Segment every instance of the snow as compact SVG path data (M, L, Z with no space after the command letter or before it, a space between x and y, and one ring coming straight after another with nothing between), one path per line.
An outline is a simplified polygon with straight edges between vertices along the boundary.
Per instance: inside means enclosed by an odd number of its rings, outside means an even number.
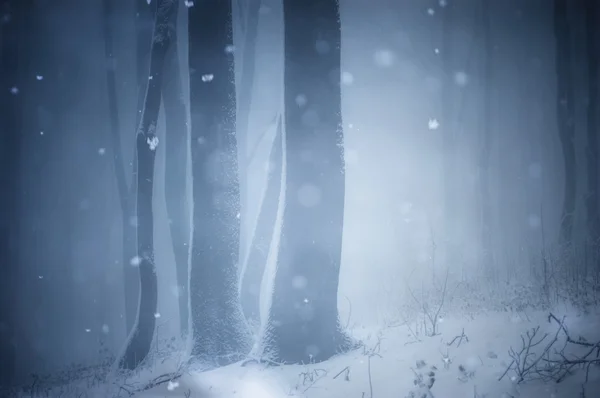
M540 326L540 330L554 336L556 325L547 321L548 313L543 311L491 313L468 317L446 317L439 325L440 334L433 337L419 335L417 323L410 327L400 322L372 328L359 326L349 330L350 335L361 342L361 348L335 357L323 363L304 365L270 366L254 362L240 363L208 371L188 371L176 380L163 379L162 383L132 396L143 398L184 397L244 398L281 398L291 396L314 398L359 397L371 398L440 397L444 398L481 397L573 398L579 395L583 387L587 398L600 396L600 372L596 369L590 369L589 381L585 384L585 372L577 371L560 383L553 382L531 381L519 384L511 370L502 380L498 380L510 362L509 347L520 347L520 336L533 327ZM99 382L92 386L81 381L49 391L50 396L77 396L76 392L85 391L88 397L128 396L122 390L145 386L156 377L177 370L183 356L182 352L170 354L164 361L155 361L155 365L123 380L115 376L109 382ZM598 313L579 315L572 309L564 308L556 317L566 316L565 323L572 337L584 336L590 341L600 338L600 317ZM460 342L457 337L464 333L465 337ZM433 386L429 390L428 385L433 378ZM32 395L20 395L24 398Z
M428 122L428 128L431 130L435 130L439 127L439 123L437 119L433 118L430 118Z
M205 74L201 76L202 82L210 82L214 79L214 75L212 74Z
M347 85L352 85L354 81L354 77L352 73L345 71L344 70L341 74L341 80L342 84Z
M459 86L463 87L467 85L468 83L468 76L465 72L461 71L457 71L459 72L456 72L454 77L455 83Z
M307 99L305 95L303 94L298 94L295 99L296 104L300 107L302 107L306 105L307 101Z
M374 61L377 66L384 67L389 67L393 65L394 61L394 55L390 50L384 49L380 49L375 52L374 57Z

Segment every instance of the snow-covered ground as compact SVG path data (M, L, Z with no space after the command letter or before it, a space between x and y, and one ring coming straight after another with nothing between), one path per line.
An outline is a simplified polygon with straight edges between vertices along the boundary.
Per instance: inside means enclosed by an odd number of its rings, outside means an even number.
M527 364L533 363L545 346L552 341L559 328L557 321L547 319L549 312L524 311L482 314L468 319L447 317L439 320L439 335L432 337L420 336L416 338L418 326L408 327L399 323L378 330L358 327L350 331L354 337L363 343L361 348L335 357L326 362L310 365L276 366L256 363L236 364L205 372L186 372L179 378L171 382L164 382L139 392L151 380L176 368L176 363L182 359L174 353L162 360L150 371L144 371L133 377L112 382L74 382L69 385L39 392L35 397L126 397L130 396L153 398L171 397L256 398L281 398L291 396L322 398L349 397L366 398L443 397L464 397L483 398L505 397L550 398L600 397L600 367L598 363L589 367L588 382L584 381L587 372L578 365L562 382L534 380L517 383L518 379L512 369L499 381L511 361L509 350L512 346L517 353L521 347L521 336L539 326L534 342L547 333L547 337L536 347L532 349ZM564 308L553 311L559 321L565 316L565 325L572 339L592 343L600 341L600 312L583 314ZM549 359L560 358L555 352L564 347L565 333L559 332L557 341L549 351ZM568 347L564 352L567 359L573 359L588 351L588 347L580 347L581 351L573 351ZM598 358L596 350L589 358ZM427 388L434 378L432 388Z

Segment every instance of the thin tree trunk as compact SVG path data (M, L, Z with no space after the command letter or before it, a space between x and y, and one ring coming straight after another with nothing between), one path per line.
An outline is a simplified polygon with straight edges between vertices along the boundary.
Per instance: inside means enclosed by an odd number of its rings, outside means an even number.
M488 278L492 278L495 272L491 233L492 229L492 207L489 183L489 177L490 160L492 148L493 135L491 119L491 105L492 95L491 91L492 71L492 62L493 50L490 27L491 28L490 0L483 0L482 4L483 8L482 28L484 53L483 56L483 118L482 141L479 163L479 183L481 207L481 220L482 226L481 236L482 264Z
M587 214L589 243L596 263L596 269L600 273L600 215L598 207L600 202L599 181L600 170L599 165L599 147L598 136L600 132L598 124L598 116L600 112L600 40L598 30L600 22L600 3L596 0L588 0L586 10L586 25L588 68L588 83L589 91L587 115L587 163L588 193L585 200Z
M141 120L136 137L138 171L137 176L137 258L139 263L140 281L140 297L136 321L129 336L124 354L119 359L119 366L128 369L134 369L145 359L149 352L155 328L157 303L157 280L154 254L153 229L153 189L155 154L158 143L156 135L156 129L161 99L161 91L165 59L172 40L171 31L169 24L172 19L172 14L177 11L177 2L170 0L157 0L156 17L152 41L148 83L146 92Z
M113 153L113 165L117 182L117 186L122 217L122 258L124 294L125 300L125 313L126 333L130 332L135 320L139 291L138 270L130 264L135 256L135 238L134 225L132 221L133 213L133 198L127 182L121 139L117 92L116 87L116 61L114 57L112 29L110 21L114 17L113 0L103 0L104 13L103 22L105 45L106 66L111 142Z
M238 291L238 281L240 222L240 201L237 142L235 132L236 96L232 53L223 50L232 43L232 5L230 0L219 0L208 2L201 2L189 8L189 48L192 175L193 183L193 224L190 278L190 297L192 334L194 341L192 356L198 360L220 365L237 361L246 355L251 347L251 336L242 312Z
M280 116L277 122L277 128L275 138L273 142L269 158L269 166L267 184L261 204L249 251L247 262L242 280L241 291L242 305L245 317L254 326L260 325L260 297L261 285L266 266L268 256L275 227L281 186L282 159L282 121Z
M340 328L337 303L343 223L345 184L342 119L341 114L340 55L341 37L338 2L334 0L284 0L284 22L285 52L284 71L285 141L285 205L273 292L264 341L266 353L276 361L288 363L315 362L326 360L348 346L349 341ZM307 104L300 108L295 101L300 93L306 95ZM332 71L336 71L336 78L332 80Z
M173 15L174 20L170 23L172 42L168 52L165 68L165 78L163 82L162 94L165 113L166 127L165 197L176 270L181 333L186 334L188 330L188 299L188 272L190 233L189 210L186 192L187 178L187 164L189 145L187 130L187 114L183 96L177 37L177 11Z
M255 77L256 55L256 48L258 32L259 11L261 4L261 0L249 0L245 10L240 7L240 20L243 20L244 32L244 44L242 48L241 64L242 66L240 82L239 99L239 103L237 109L237 128L238 146L241 153L240 159L244 162L240 165L240 208L241 216L240 241L243 245L247 245L247 221L248 189L248 165L252 158L248 159L249 125L249 117L251 108L253 91ZM246 259L246 247L242 245L240 255Z
M572 58L571 53L571 36L568 21L568 0L554 0L555 61L557 88L557 119L558 131L563 154L564 166L564 194L561 218L559 240L563 253L571 245L576 198L576 163L574 139L575 138L573 81L570 67Z
M0 136L0 148L2 167L0 173L0 185L3 190L0 200L0 278L3 282L0 291L0 359L0 387L10 387L14 381L17 353L15 341L16 335L16 325L15 302L17 295L15 287L15 276L19 265L18 238L20 208L21 146L23 106L22 93L13 91L16 89L24 89L18 84L25 81L20 77L28 65L22 52L24 34L29 31L27 13L31 13L31 1L14 0L6 2L4 11L8 19L0 24Z
M454 72L452 56L452 12L455 5L451 2L445 6L443 16L442 49L442 73L443 77L442 92L442 114L441 131L443 135L442 142L443 154L442 152L444 174L443 178L444 212L444 228L445 234L444 238L446 253L446 266L449 268L458 266L458 244L453 237L457 234L456 227L457 202L455 193L458 191L456 175L456 139L455 122L453 116L454 105L453 107L454 77Z

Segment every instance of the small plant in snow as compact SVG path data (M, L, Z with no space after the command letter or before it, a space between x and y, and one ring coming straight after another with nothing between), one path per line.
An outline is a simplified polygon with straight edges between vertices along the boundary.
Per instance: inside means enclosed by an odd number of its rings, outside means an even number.
M423 317L423 328L426 336L431 337L439 335L439 324L441 320L441 316L440 315L445 303L449 273L447 270L442 286L437 287L434 279L433 284L436 291L436 297L438 301L435 305L431 306L425 298L423 294L421 299L418 299L412 289L408 285L408 291L419 308Z

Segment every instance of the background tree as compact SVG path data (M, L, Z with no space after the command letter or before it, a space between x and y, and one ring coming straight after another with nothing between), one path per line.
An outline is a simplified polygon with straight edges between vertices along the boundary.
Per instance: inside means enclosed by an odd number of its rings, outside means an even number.
M237 143L235 129L236 95L232 51L232 3L226 0L199 3L189 9L189 53L190 87L191 141L193 192L193 224L190 281L191 324L194 343L192 354L198 360L220 364L234 362L248 353L251 345L251 336L242 312L238 291L239 240L240 234L240 202Z
M153 209L153 189L155 154L158 141L156 134L156 129L161 100L161 91L166 55L174 35L169 23L173 20L173 13L177 12L177 1L167 0L158 0L156 7L156 18L152 39L150 63L148 81L141 121L136 134L137 161L138 165L137 174L137 259L139 263L140 285L140 297L137 316L126 345L125 352L118 361L119 366L129 369L134 369L145 359L149 351L155 328L155 317L157 306L157 283L156 268L154 256Z
M187 126L187 116L182 87L177 34L177 20L178 12L174 11L168 27L171 37L171 43L166 56L165 70L162 90L162 94L166 125L165 196L175 263L178 289L178 299L180 318L180 328L182 333L187 333L188 327L188 299L188 269L190 233L189 212L189 204L187 200L187 168L189 145Z
M492 94L491 90L492 84L493 47L491 35L491 23L490 4L489 0L482 0L482 12L481 25L483 44L483 98L482 105L483 107L481 139L481 145L478 163L479 165L479 183L481 210L481 245L482 255L481 260L488 277L491 277L494 270L494 261L492 241L492 206L489 183L490 177L489 172L492 149L493 135L491 115L492 105Z
M573 82L571 72L571 36L568 18L568 0L554 0L554 16L555 54L555 68L556 72L557 96L556 112L558 132L562 150L564 165L564 193L559 238L561 249L565 250L572 242L572 236L576 198L576 167L575 146L574 101Z
M598 139L599 130L598 119L600 112L600 40L597 27L600 23L600 2L593 0L587 0L586 5L586 27L587 49L588 83L589 90L587 116L587 155L586 160L588 193L585 201L587 216L589 242L594 255L598 270L600 270L600 217L598 206L600 201L599 178L600 171L598 162L600 149Z
M256 50L258 35L259 13L261 5L261 0L250 0L243 2L238 2L239 25L243 39L235 54L235 62L241 66L239 84L236 120L238 146L242 163L240 167L240 211L242 215L241 220L240 240L243 244L247 244L246 233L247 218L245 216L248 203L247 186L248 182L247 173L248 165L252 158L248 156L249 130L250 113L254 88L256 61ZM245 248L241 246L241 254L246 255Z
M457 138L454 115L457 108L454 101L455 91L455 72L452 54L453 24L453 10L456 6L452 1L445 5L442 17L442 71L441 104L442 112L441 131L443 136L442 141L442 151L444 196L443 200L444 214L444 239L446 251L446 264L448 268L456 266L459 259L458 250L459 243L456 242L457 226L456 217L458 209L456 168L456 158Z
M127 334L131 331L135 319L139 293L138 269L132 265L135 255L135 243L134 202L135 186L132 175L131 185L127 181L121 139L116 80L116 62L114 55L112 28L111 22L114 18L113 0L103 0L103 24L105 48L105 55L107 63L106 71L110 126L110 134L112 150L113 164L116 179L121 211L122 239L122 260L125 306L125 321Z
M25 36L29 29L27 15L32 12L31 1L10 0L0 3L0 13L4 16L0 26L0 156L2 163L0 173L0 185L4 191L0 198L0 278L3 282L0 292L0 370L0 387L9 387L13 382L17 356L15 341L15 310L14 305L17 294L15 286L15 274L18 268L19 260L18 230L20 210L19 200L21 171L22 97L19 90L23 88L23 73L28 67L26 53L23 48Z
M260 296L261 286L276 224L277 214L281 191L283 152L282 143L282 119L280 115L277 121L276 134L270 151L267 181L266 189L262 198L259 213L252 237L241 283L241 291L242 305L245 317L257 328L260 324Z
M280 362L295 363L326 360L349 343L340 328L337 303L343 226L345 181L341 108L340 59L341 36L338 2L334 0L310 0L304 1L284 0L284 46L285 50L284 73L285 137L285 205L274 286L265 339L267 353ZM307 101L298 101L299 95Z

